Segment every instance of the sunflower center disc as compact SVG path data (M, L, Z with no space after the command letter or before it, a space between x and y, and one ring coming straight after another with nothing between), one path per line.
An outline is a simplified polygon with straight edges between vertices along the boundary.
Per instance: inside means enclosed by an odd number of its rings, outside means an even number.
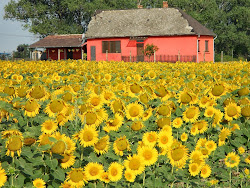
M227 111L227 115L230 117L232 117L236 115L237 113L237 109L233 106L229 106Z
M82 172L75 170L74 171L70 173L70 177L71 181L76 182L74 183L78 183L78 182L83 180L84 177Z

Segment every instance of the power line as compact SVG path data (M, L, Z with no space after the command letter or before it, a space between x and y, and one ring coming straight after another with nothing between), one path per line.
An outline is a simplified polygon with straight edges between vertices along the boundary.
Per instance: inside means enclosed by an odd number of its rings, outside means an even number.
M34 38L35 37L36 38L40 38L37 36L33 36L35 35L31 36L25 35L11 34L4 33L0 33L0 38L1 36L5 36L18 37L27 37L32 38L30 37Z

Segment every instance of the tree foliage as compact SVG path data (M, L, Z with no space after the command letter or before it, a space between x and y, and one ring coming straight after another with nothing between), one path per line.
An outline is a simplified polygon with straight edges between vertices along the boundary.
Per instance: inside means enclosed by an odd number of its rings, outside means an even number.
M13 57L16 58L21 58L25 59L30 57L29 45L27 44L21 44L17 46L17 50L13 52Z
M5 6L5 18L25 22L24 27L29 29L29 31L42 37L52 34L72 34L85 32L88 24L95 11L99 9L105 10L108 9L127 9L136 8L139 1L145 8L158 8L162 7L162 0L23 0L13 1L13 0ZM215 41L215 48L217 52L223 51L227 54L231 54L233 49L235 55L244 55L246 58L249 53L250 49L249 27L250 7L250 0L212 0L208 1L200 0L168 0L169 7L177 7L182 9L199 21L201 23L216 33L218 37Z

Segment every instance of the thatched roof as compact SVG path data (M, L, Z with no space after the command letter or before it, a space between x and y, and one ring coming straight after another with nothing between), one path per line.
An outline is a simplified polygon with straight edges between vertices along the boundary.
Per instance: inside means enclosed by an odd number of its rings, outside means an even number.
M30 48L46 48L67 47L80 47L82 43L82 34L70 34L68 35L50 35L42 39L37 42L30 45Z
M97 38L124 37L149 36L171 36L178 35L176 36L185 35L203 35L216 36L216 34L211 31L201 24L196 20L181 10L174 8L154 8L150 9L140 9L118 10L113 10L103 11L93 16L88 26L88 30L86 33L86 39Z

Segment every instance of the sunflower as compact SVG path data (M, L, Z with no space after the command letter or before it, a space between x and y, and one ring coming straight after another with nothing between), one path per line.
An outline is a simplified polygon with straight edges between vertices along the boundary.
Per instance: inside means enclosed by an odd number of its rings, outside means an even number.
M109 136L107 135L103 137L104 138L99 139L97 143L94 144L94 150L97 154L101 154L101 155L107 152L109 148Z
M190 122L192 123L196 121L199 116L200 112L198 107L192 106L188 107L183 113L183 120L186 122Z
M198 128L197 126L192 126L190 132L193 136L194 136L199 133Z
M178 96L178 101L179 103L184 105L189 104L190 104L194 103L196 99L193 93L189 91L187 90L189 89L185 89L179 93Z
M130 121L130 119L133 120L140 119L138 118L142 117L144 111L143 110L143 106L137 103L130 103L126 108L126 116Z
M60 155L64 158L60 159L59 160L59 161L61 165L62 168L65 169L69 168L70 166L74 165L75 161L75 157L76 158L73 154L62 154Z
M145 163L142 157L138 155L133 154L135 155L131 156L130 155L126 158L128 159L124 161L124 165L126 168L126 170L130 170L136 175L140 174L144 171L145 167Z
M169 117L171 116L171 109L168 104L161 104L157 109L157 114L162 116Z
M100 119L97 114L97 113L92 110L89 110L85 112L81 117L81 119L82 123L83 123L89 126L94 126L92 125L96 126L100 126L98 125L101 123Z
M87 102L93 107L96 109L98 109L102 108L104 101L104 99L102 95L91 94L89 97Z
M226 106L225 109L225 119L229 121L233 121L231 120L236 119L239 117L240 117L241 113L241 109L239 105L238 107L236 103L228 103L230 104Z
M145 92L141 94L140 94L138 98L140 99L140 102L146 105L148 105L149 99L150 101L150 96Z
M205 132L207 130L208 126L208 122L204 120L199 120L201 121L198 121L192 125L196 127L197 127L198 133L202 133L201 134Z
M209 93L209 94L211 97L216 99L219 98L227 93L227 85L224 83L216 83L215 85L214 83L214 87L213 85Z
M170 126L171 124L171 118L169 117L163 117L159 119L156 121L156 122L159 128L164 129L166 127L172 127Z
M101 175L100 180L106 183L109 183L110 181L109 177L108 172L106 172L104 171Z
M211 167L210 166L206 164L206 165L203 166L200 171L201 171L200 175L202 178L206 178L210 176L211 172Z
M141 93L143 89L138 83L134 83L130 85L129 86L128 88L129 96L134 97L138 94L140 94L140 91Z
M65 114L67 111L67 106L63 100L57 99L55 99L51 101L50 102L46 107L44 111L50 116L48 117L55 117L57 113L60 113Z
M87 178L85 173L82 168L72 168L71 171L67 172L67 176L66 179L71 186L74 187L82 187L86 184L84 183L87 182Z
M123 167L124 169L123 165L120 164L116 162L112 162L109 167L108 170L108 174L109 180L114 182L119 181L122 177L123 171Z
M6 130L1 132L2 134L2 139L7 138L8 138L14 135L18 136L22 136L23 135L19 130L15 129L10 129L12 130Z
M105 90L103 93L104 103L109 104L111 103L111 99L112 101L115 97L115 95L113 91L109 90Z
M138 155L144 159L144 162L145 166L149 166L155 164L156 160L157 162L158 156L158 151L156 149L149 146L143 146L144 147L140 147L138 150Z
M158 139L158 135L157 132L153 131L149 132L147 132L143 134L143 136L142 140L145 145L149 146L154 147L154 146L156 143Z
M249 155L245 158L245 162L248 164L250 164L250 155L248 154Z
M159 97L160 97L162 101L166 101L171 95L170 94L165 87L166 86L160 85L158 87L157 85L154 92L158 98Z
M29 99L31 100L28 100L24 106L24 111L25 109L24 115L28 116L29 117L34 117L38 114L39 114L40 103L39 105L34 99Z
M198 164L196 163L193 163L189 164L189 172L191 176L195 176L199 174L200 170L200 168Z
M46 187L45 184L47 183L43 182L45 181L39 178L35 179L33 182L33 186L36 188L45 188Z
M229 152L224 160L225 160L225 165L230 168L236 167L238 166L240 161L240 157L236 154L234 153L236 152L230 152L230 154Z
M188 137L188 133L187 135L185 132L181 134L181 141L185 142L186 140L187 142Z
M108 115L107 111L103 108L99 109L96 110L97 117L98 115L99 124L103 122L103 121L107 121L108 119Z
M61 113L58 113L56 117L57 124L60 126L64 126L67 121L68 123L69 118L65 115Z
M124 137L117 138L114 143L113 146L113 148L116 154L122 156L123 156L123 152L126 150L129 151L131 150L130 147L128 140L127 141L126 136L122 136Z
M51 145L54 143L50 141L49 138L50 137L52 136L49 134L42 133L39 137L38 143L39 141L39 146L47 145L47 144Z
M219 138L219 142L218 146L221 146L225 144L225 141L228 137L229 136L231 135L231 130L227 128L223 127L221 131L220 130Z
M206 108L204 115L206 117L211 117L209 118L213 117L213 116L215 112L215 111L214 107L210 106Z
M22 98L26 97L27 93L29 88L26 86L20 86L20 87L16 89L16 97L18 97Z
M34 86L28 91L27 98L32 99L41 100L39 101L44 101L48 99L49 98L49 94L43 86L39 85L38 86Z
M250 105L245 105L247 106L242 107L241 111L241 115L245 117L250 117Z
M27 137L25 138L24 139L23 144L26 146L30 146L35 143L36 143L36 139L32 137Z
M64 140L65 139L59 139L55 142L54 142L51 148L51 152L55 154L59 154L61 155L65 153L67 149L67 145Z
M201 108L206 108L208 105L209 100L210 102L210 98L206 96L202 96L199 101L199 103L198 103Z
M18 156L20 156L22 147L23 147L23 137L18 135L14 135L10 137L9 137L7 141L6 142L6 148L8 149L6 153L7 156L11 156L12 158L14 157L14 153L17 152Z
M170 146L167 154L169 159L170 159L170 162L172 166L181 167L183 167L185 164L188 157L188 149L186 147L176 140L174 140L171 146Z
M157 75L156 74L154 70L150 70L147 74L147 76L151 79L155 79Z
M163 130L159 132L158 137L158 146L161 148L167 149L168 147L172 145L173 141L173 139L172 132L168 132L168 131Z
M99 164L95 162L90 162L85 166L84 171L88 181L91 180L95 180L100 179L101 175L104 171L103 169L103 165Z
M174 119L172 123L173 127L178 128L180 128L182 126L183 122L182 118L178 117L179 118Z
M7 176L5 171L6 170L2 169L1 164L0 162L0 187L4 186L4 184L5 184L7 180Z
M131 128L133 131L137 131L141 130L144 126L144 125L142 121L134 121L131 126Z
M55 121L51 120L46 120L41 126L41 130L43 133L50 134L54 132L55 130L56 132L57 127L57 123Z
M217 126L215 125L220 125L221 120L222 122L223 116L224 115L219 109L215 109L214 113L212 126L215 127Z
M242 155L244 152L245 154L245 148L241 146L241 147L238 148L238 152Z
M85 126L79 133L80 144L84 147L93 146L98 142L98 130L97 132L95 127L87 126Z
M118 129L122 126L123 122L123 118L120 114L116 113L114 117L114 119L109 120L106 122L106 126L102 129L105 130L107 132L114 131L118 131Z
M205 143L205 147L209 152L210 153L213 151L215 151L217 147L216 143L212 140L210 140Z
M237 124L232 124L231 127L232 125L231 130L233 132L236 130L240 130L240 126Z
M125 110L123 102L119 99L114 99L116 100L112 101L110 106L112 111L113 111L114 114L118 112L123 112L124 108Z
M125 181L134 182L136 177L135 173L131 170L127 170L129 169L125 170L124 175L125 179L127 180Z
M192 151L189 158L190 158L190 162L193 163L195 163L199 165L200 168L204 163L205 161L204 162L204 157L201 151L199 150L195 150L193 151Z

